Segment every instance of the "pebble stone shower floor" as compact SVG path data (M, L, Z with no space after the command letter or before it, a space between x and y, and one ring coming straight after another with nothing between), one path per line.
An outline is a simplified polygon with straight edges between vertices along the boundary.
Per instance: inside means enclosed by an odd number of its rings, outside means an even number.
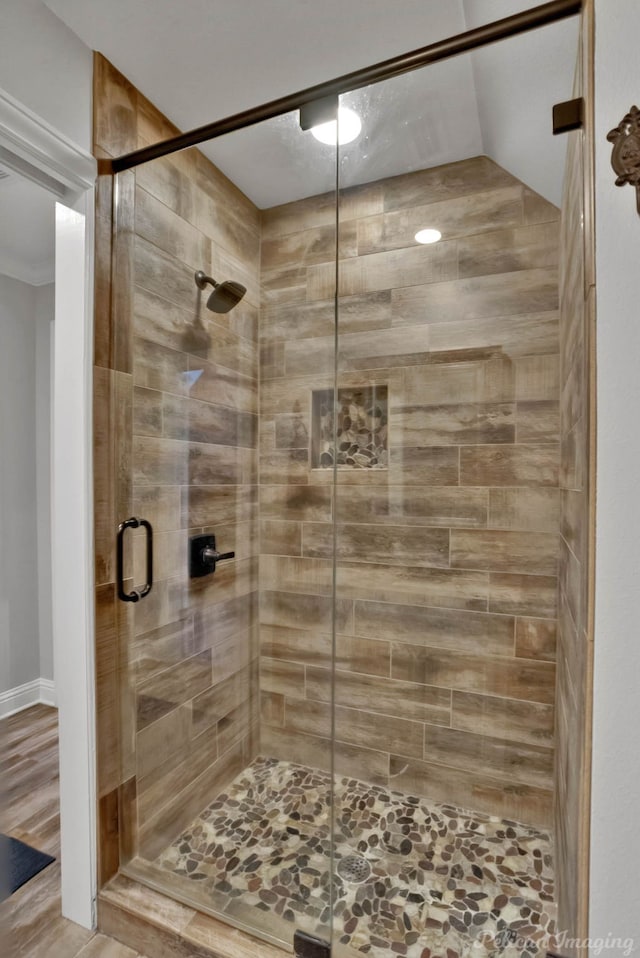
M420 799L343 777L334 788L335 815L334 942L346 947L344 952L381 958L396 955L418 958L501 955L505 958L527 958L544 954L551 944L555 916L551 836L531 827ZM288 762L262 757L255 760L156 860L155 865L199 884L198 900L204 891L252 909L255 927L270 933L269 917L291 923L290 942L297 927L319 934L329 925L331 826L330 806L331 782L329 774ZM365 859L365 864L345 860L354 855ZM357 880L344 881L340 872Z

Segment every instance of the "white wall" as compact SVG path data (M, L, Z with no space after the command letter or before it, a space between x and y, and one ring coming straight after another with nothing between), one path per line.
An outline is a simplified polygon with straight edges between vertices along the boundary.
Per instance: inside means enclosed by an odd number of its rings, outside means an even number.
M595 657L590 935L634 937L636 952L640 951L640 746L638 738L640 707L640 396L640 301L638 275L640 264L640 221L632 187L615 188L606 134L640 98L640 58L637 51L640 32L640 3L636 0L596 0L596 206L598 437Z
M52 681L54 677L53 666L52 600L51 583L51 425L52 404L51 400L55 294L55 285L53 283L35 288L35 355L36 465L36 484L38 539L38 599L40 678Z
M35 288L4 276L0 276L0 603L2 609L4 665L0 679L0 692L34 681L40 676L37 570L36 422L35 402L36 354Z
M0 18L0 87L87 151L91 150L92 53L88 47L39 0L2 0Z

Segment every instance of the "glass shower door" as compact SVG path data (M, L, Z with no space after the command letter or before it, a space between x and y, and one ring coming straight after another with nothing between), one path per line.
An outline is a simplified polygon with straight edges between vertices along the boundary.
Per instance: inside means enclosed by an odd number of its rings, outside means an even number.
M335 248L335 151L325 145L317 156L295 113L216 141L205 153L191 149L117 175L114 250L114 324L125 339L129 369L122 377L120 436L123 450L118 492L123 564L122 601L119 607L120 705L120 865L124 873L172 897L290 949L296 930L328 940L331 920L331 666L333 619L333 558L309 559L302 545L311 522L332 522L332 474L315 469L325 441L311 432L315 396L322 416L331 419L334 374ZM235 171L226 154L271 152L271 173L266 158L261 179L252 167ZM141 140L149 142L163 133L161 120L147 103L138 118ZM283 199L308 186L313 174L313 194L300 223ZM319 337L312 360L292 335L300 327ZM290 144L302 140L313 162L298 170ZM322 700L306 704L306 681L317 670ZM149 579L149 529L153 547L153 585L146 595L144 585ZM314 276L327 263L330 273L319 285Z
M339 103L359 116L363 131L340 147L336 480L333 538L324 548L335 549L337 617L334 674L336 896L333 945L363 954L537 954L549 947L555 918L552 836L559 509L559 205L564 168L564 145L550 137L551 104L530 100L531 123L543 108L550 134L534 148L508 151L502 143L486 156L477 111L469 101L468 122L449 109L441 91L456 91L458 107L473 90L471 58L462 57L342 96Z

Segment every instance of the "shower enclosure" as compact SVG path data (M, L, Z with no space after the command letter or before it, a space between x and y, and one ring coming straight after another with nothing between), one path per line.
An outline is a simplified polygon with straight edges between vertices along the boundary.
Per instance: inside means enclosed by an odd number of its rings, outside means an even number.
M510 145L493 136L472 82L482 71L507 69L499 50L518 43L525 62L532 35L507 41L485 61L484 50L365 86L320 104L320 119L338 118L326 144L297 109L204 144L142 163L102 180L96 228L106 254L98 264L96 357L99 772L102 882L119 872L194 908L303 955L310 942L337 955L542 954L578 912L574 810L580 798L577 683L572 635L584 628L579 562L588 476L578 471L584 379L581 131L563 140ZM96 142L102 156L121 154L175 134L158 111L102 58L96 59ZM577 24L569 21L534 34L537 58L576 48ZM345 109L360 118L360 131L347 143ZM527 179L543 166L546 197ZM552 111L532 94L522 111ZM572 96L572 70L556 99ZM512 104L496 119L504 134Z

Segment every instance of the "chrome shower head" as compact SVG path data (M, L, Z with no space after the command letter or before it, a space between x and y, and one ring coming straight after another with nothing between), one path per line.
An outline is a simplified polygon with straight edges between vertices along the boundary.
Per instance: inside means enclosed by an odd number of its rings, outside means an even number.
M246 292L246 288L239 283L232 281L226 281L219 283L212 278L208 276L201 270L195 272L195 281L197 286L200 290L204 290L208 284L213 286L213 290L207 302L207 308L218 313L225 313L231 310L242 299Z

